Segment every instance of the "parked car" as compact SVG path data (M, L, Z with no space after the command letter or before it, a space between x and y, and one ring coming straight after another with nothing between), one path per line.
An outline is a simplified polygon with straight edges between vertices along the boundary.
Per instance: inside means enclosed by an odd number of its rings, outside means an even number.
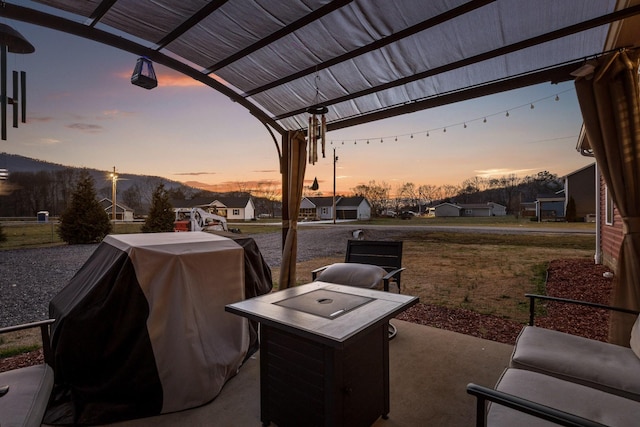
M413 218L416 214L414 212L410 211L402 211L399 216L400 219L409 219Z
M381 216L385 217L389 217L394 218L398 215L397 214L395 211L391 210L386 210L381 213Z

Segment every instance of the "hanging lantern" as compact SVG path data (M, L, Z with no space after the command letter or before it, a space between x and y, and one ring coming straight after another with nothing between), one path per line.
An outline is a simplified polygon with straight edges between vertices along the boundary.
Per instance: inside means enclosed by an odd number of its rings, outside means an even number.
M328 111L328 107L317 105L307 108L307 113L310 114L309 119L308 135L309 151L309 162L314 165L318 158L318 154L317 145L319 139L321 142L322 157L325 158L326 128L326 119L325 115Z
M131 79L131 83L149 90L155 88L158 84L151 60L146 57L141 57L137 60Z

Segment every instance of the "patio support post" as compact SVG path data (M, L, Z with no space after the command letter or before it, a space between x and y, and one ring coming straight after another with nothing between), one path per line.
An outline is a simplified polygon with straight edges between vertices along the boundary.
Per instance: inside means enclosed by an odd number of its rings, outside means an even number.
M278 286L280 290L295 286L296 282L297 240L297 220L301 202L306 164L306 139L304 133L300 131L289 131L283 135L283 153L281 158L282 188L283 195L282 222L283 230L282 259L280 273L280 278Z
M591 146L599 169L615 204L619 211L623 222L623 237L614 280L614 294L612 305L636 310L640 309L640 104L640 94L638 78L638 67L640 59L640 51L620 50L598 59L593 72L587 76L577 78L575 83L578 99L584 120L586 135ZM612 313L609 336L609 342L629 347L631 329L636 317L620 313Z

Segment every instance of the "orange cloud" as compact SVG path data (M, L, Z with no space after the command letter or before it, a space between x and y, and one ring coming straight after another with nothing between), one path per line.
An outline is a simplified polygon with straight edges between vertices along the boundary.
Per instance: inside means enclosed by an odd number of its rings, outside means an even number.
M156 72L156 76L158 83L158 87L197 87L202 86L204 84L188 76L178 73L172 72L164 73L160 73ZM123 79L130 80L131 78L131 71L124 71L119 73L118 72L118 77Z

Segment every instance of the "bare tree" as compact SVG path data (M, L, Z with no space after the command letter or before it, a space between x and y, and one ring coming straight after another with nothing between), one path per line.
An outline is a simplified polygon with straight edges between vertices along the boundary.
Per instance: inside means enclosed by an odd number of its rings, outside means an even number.
M419 205L419 193L418 189L415 184L411 182L408 182L401 185L398 190L397 193L402 199L405 203L412 206Z
M374 181L370 181L368 185L361 184L351 189L354 195L364 197L371 203L373 212L379 212L389 205L390 199L389 199L391 187L385 182L378 184Z

